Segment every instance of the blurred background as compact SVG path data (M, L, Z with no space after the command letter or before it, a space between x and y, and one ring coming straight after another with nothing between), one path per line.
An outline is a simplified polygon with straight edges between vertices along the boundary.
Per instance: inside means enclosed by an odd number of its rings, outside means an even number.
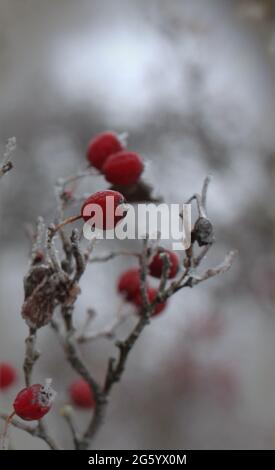
M115 386L105 422L93 444L95 449L226 449L235 448L262 449L275 447L275 414L274 233L274 36L273 2L261 0L172 0L78 0L0 0L0 146L2 150L8 137L17 136L17 149L13 159L15 169L0 181L0 361L10 361L19 371L18 383L12 389L0 395L0 409L9 411L16 391L24 384L21 369L27 328L20 315L23 296L23 278L28 268L29 245L24 226L42 215L49 224L57 214L53 188L57 177L67 176L84 166L87 143L93 135L107 129L129 133L129 148L140 153L146 161L145 179L168 202L182 202L200 188L205 174L212 173L213 179L209 192L209 213L215 226L217 242L206 265L220 262L228 249L239 249L238 257L229 273L191 289L183 290L170 300L169 307L143 334L131 355L121 383ZM134 263L131 259L116 259L105 264L90 265L81 282L82 293L76 304L76 324L81 326L88 306L97 309L96 328L109 322L120 301L116 293L116 279L121 271ZM58 411L68 400L66 389L75 376L63 357L63 353L52 332L46 327L39 332L39 345L42 355L34 371L34 382L53 377L58 396L54 409L47 417L48 424L63 446L71 447L70 435ZM83 356L99 380L104 377L107 357L115 351L111 343L102 339L82 347ZM45 444L21 431L12 430L12 445L18 449L45 449ZM107 187L102 177L87 180L85 190L91 192ZM87 412L75 410L80 429L87 423ZM112 242L104 242L96 247L97 253L112 251ZM124 338L134 321L131 317L118 333ZM139 246L135 242L126 244L129 249Z

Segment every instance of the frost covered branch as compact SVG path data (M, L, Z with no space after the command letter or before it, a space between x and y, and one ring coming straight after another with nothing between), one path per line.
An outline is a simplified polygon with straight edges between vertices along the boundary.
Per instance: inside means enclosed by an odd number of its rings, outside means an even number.
M26 432L34 437L40 438L48 444L49 448L53 450L61 450L61 449L52 438L50 434L46 431L44 427L41 428L40 424L34 426L28 425L23 422L20 421L13 417L10 421L11 424L15 427ZM7 421L9 417L8 413L0 412L0 417L3 421Z
M150 241L148 236L144 239L141 251L131 252L123 251L113 252L100 256L91 255L95 245L95 239L87 246L83 248L77 229L73 229L69 237L65 231L63 222L65 210L79 198L74 193L77 182L82 178L99 172L85 170L65 179L60 179L56 185L57 207L57 217L47 230L42 218L38 219L35 230L28 230L32 244L29 270L24 279L25 298L22 308L22 315L29 328L29 334L26 340L26 351L23 365L26 387L32 383L32 370L39 356L36 345L37 333L40 328L49 325L56 333L62 347L65 358L72 368L88 385L95 401L95 405L87 428L79 432L72 416L72 408L67 405L63 406L61 413L69 428L75 450L84 450L89 448L94 437L102 425L110 395L114 385L121 380L130 354L142 332L148 326L157 306L185 287L192 287L212 277L225 272L231 267L235 254L231 251L222 263L201 273L196 271L215 242L213 226L208 215L206 206L210 177L205 178L201 193L194 194L187 202L196 201L198 216L193 228L190 247L186 249L182 267L174 281L168 283L171 267L171 263L166 252L160 254L163 265L156 296L153 301L148 294L147 276L150 262L160 248ZM88 263L99 263L109 261L119 256L135 257L139 262L141 307L135 324L124 340L115 340L115 332L131 312L120 309L109 324L99 330L94 330L92 322L96 312L88 308L86 321L81 329L77 330L74 321L75 304L80 293L79 283L85 273ZM117 355L109 357L105 377L102 384L96 379L81 355L80 344L103 337L113 340ZM41 419L35 427L28 426L12 418L12 424L34 436L40 437L53 449L60 449ZM57 251L57 244L61 245L61 250ZM5 419L6 415L2 413L0 418ZM68 184L74 187L68 189Z

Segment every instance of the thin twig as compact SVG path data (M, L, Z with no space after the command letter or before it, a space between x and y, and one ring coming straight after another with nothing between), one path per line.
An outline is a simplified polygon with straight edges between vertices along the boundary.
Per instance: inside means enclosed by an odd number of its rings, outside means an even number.
M33 367L35 363L38 359L40 357L40 353L36 350L36 330L30 328L29 333L29 334L25 341L26 345L25 356L23 367L25 379L25 383L28 388L31 384L31 382Z
M35 426L31 426L24 423L14 418L10 420L10 424L11 424L15 427L22 430L35 437L37 437L45 441L52 450L61 450L61 449L52 438L50 434L43 427L42 430L40 425L39 427L39 424ZM0 412L0 418L5 421L9 418L9 414L2 412Z
M191 286L192 287L200 283L201 282L213 277L219 274L222 274L228 271L231 267L233 263L233 261L237 253L237 251L230 251L226 256L223 262L218 265L215 267L206 270L203 274L199 275L192 275Z
M152 306L150 305L148 297L146 280L148 267L148 237L144 240L142 256L140 258L140 272L141 284L140 288L143 302L143 308L140 314L140 319L126 340L117 342L116 345L119 350L119 355L118 359L111 357L109 360L103 391L108 396L114 384L119 381L123 373L128 356L138 338L145 327L150 321L150 315L152 311Z
M87 323L81 334L76 336L79 343L85 343L97 339L104 337L110 340L114 338L115 332L120 325L130 316L131 312L127 311L123 313L119 307L117 314L113 320L108 325L103 328L99 330L86 333L87 329Z
M81 252L79 248L79 234L77 229L73 229L71 237L71 241L72 253L75 260L76 267L75 274L73 280L74 282L78 282L83 274L85 270L86 264L84 257Z
M143 303L144 307L145 315L149 312L150 306L148 295L147 286L147 282L148 266L149 262L148 257L149 256L148 249L148 237L147 235L143 242L143 248L142 253L140 259L140 290Z
M169 276L171 265L170 259L167 253L165 252L164 252L159 255L161 256L163 265L162 270L162 274L158 289L158 293L157 297L161 297L162 294L165 289Z
M211 181L211 175L208 175L205 179L203 185L201 195L201 202L204 209L205 213L207 213L207 209L206 205L207 201L207 197L209 185Z
M74 336L74 332L70 323L66 322L65 324L66 328L66 334L63 336L56 322L52 322L52 325L61 338L65 354L68 361L74 370L88 383L95 398L96 403L93 416L87 429L83 435L78 439L78 449L87 449L89 446L92 438L100 426L103 419L106 402L105 396L102 392L101 388L89 371L83 360L77 347L76 340ZM62 314L63 318L66 317L66 311L70 307L62 306ZM67 315L71 318L71 308Z
M125 368L128 357L129 354L136 342L145 327L150 321L147 315L141 313L141 317L134 329L125 341L118 341L116 344L119 350L119 356L117 360L113 357L109 359L108 367L107 371L105 384L103 389L105 394L108 396L114 384L120 380Z
M202 217L207 219L207 208L206 210L207 194L211 178L209 174L204 180L202 189L201 194L197 193L196 193L192 196L186 201L186 204L190 204L193 200L196 200L199 217Z
M209 244L209 245L204 246L199 254L195 257L194 256L193 263L194 267L196 267L200 265L200 264L205 258L209 250L211 249L212 245L213 244Z
M102 391L100 386L92 376L81 357L76 345L74 338L69 335L67 338L65 345L66 347L66 355L69 362L74 369L89 385L95 398L95 406L93 416L88 427L79 441L79 448L83 450L88 448L93 437L99 428L102 422L103 421L106 403L106 398Z
M79 444L80 436L76 428L73 418L73 410L71 406L70 405L66 405L61 409L60 413L63 417L65 420L68 426L71 433L74 445L76 450L79 450Z
M140 257L140 253L136 252L118 251L120 252L112 252L105 255L90 258L89 261L91 263L95 263L100 262L98 263L105 262L106 262L120 256L131 256L139 258Z

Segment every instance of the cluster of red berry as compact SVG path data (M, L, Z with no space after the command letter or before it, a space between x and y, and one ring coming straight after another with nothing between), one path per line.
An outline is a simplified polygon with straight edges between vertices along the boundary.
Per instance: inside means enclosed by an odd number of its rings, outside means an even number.
M125 149L123 143L115 133L105 132L96 136L89 144L87 151L87 158L90 164L101 172L109 183L120 186L131 185L137 183L144 169L144 164L140 156ZM13 404L14 411L9 418L16 415L25 420L39 420L50 410L55 394L48 380L45 385L34 384L21 390L17 395ZM86 221L90 219L91 215L88 209L89 204L95 204L101 206L104 216L103 229L106 230L114 227L126 214L115 215L113 225L106 224L105 217L107 210L108 196L113 198L114 211L126 202L124 197L120 192L112 190L105 190L93 194L83 203L81 210L81 216L75 216L73 220L81 217ZM142 312L143 301L140 288L141 282L139 269L134 268L125 272L120 276L117 287L119 293L123 295L126 300L134 304L138 309L138 313ZM69 388L69 393L72 403L79 407L92 409L95 405L95 399L91 388L87 382L82 378L74 381ZM165 252L169 259L170 268L168 276L170 280L175 277L179 268L179 261L176 254L168 250L159 249L149 265L149 274L154 277L161 278L163 269L163 260L161 253ZM0 363L0 390L6 389L13 385L17 376L15 369L9 363ZM153 303L157 295L157 289L147 285L148 302ZM155 306L152 316L156 316L166 308L166 301Z
M139 268L135 268L126 271L120 276L117 287L118 292L124 296L126 300L138 307L138 312L142 311L143 301L140 289L141 281ZM179 268L179 261L178 257L174 252L160 248L153 258L149 266L149 273L152 277L161 278L163 270L163 262L162 253L166 253L168 257L170 266L169 271L168 278L171 279L175 277ZM148 299L150 303L154 302L157 296L158 290L148 285L147 290ZM151 316L156 316L164 310L166 306L166 302L163 302L156 305Z
M40 384L35 384L21 390L17 395L14 401L13 406L14 410L12 416L15 414L25 420L39 420L50 410L53 400L54 394L49 384L43 386ZM117 288L118 292L123 295L126 300L132 303L138 308L137 312L140 313L143 305L143 301L140 290L141 281L140 276L140 271L137 267L126 271L119 277ZM69 393L72 403L81 408L93 408L95 405L95 399L89 384L82 378L74 381L69 388ZM179 268L179 261L178 257L174 252L160 248L151 261L149 267L149 273L152 277L161 278L163 269L163 257L160 255L165 252L169 259L170 268L168 276L169 280L175 277ZM7 389L15 383L17 376L15 369L9 363L0 363L0 389ZM147 288L148 299L150 303L154 302L157 295L157 289L148 285ZM166 301L156 305L154 310L151 316L156 316L162 312L166 306Z
M89 142L87 153L87 157L89 164L99 170L105 177L108 182L122 190L123 186L131 186L137 183L144 169L144 164L141 157L136 153L131 152L125 149L121 139L114 132L104 132L99 134ZM58 228L81 218L86 222L92 217L93 213L91 210L92 205L100 206L102 210L103 220L95 224L96 227L105 230L113 229L121 219L125 217L126 213L123 209L123 205L126 201L122 193L112 189L97 192L88 197L84 202L81 209L81 214L67 219L56 228ZM113 198L113 204L114 216L110 222L106 221L107 206L109 198ZM121 211L118 216L116 214L120 211L116 209L121 205ZM69 193L71 198L71 193L65 192L65 198Z
M133 185L138 181L144 169L144 164L140 156L136 153L130 152L124 148L124 146L119 136L112 132L105 132L98 135L90 141L87 151L87 158L90 164L91 165L103 173L108 182L114 185Z

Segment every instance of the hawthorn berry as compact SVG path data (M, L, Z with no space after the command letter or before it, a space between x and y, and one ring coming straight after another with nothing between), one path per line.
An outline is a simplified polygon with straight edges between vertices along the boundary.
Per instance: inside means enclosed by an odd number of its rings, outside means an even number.
M151 287L147 287L147 292L149 303L153 303L156 298L158 292L156 288ZM156 305L151 315L152 316L156 316L159 314L166 308L167 302L161 302ZM133 299L133 303L138 307L139 307L139 312L141 312L141 308L143 305L143 301L141 293L137 293Z
M92 218L97 220L94 221L95 227L105 230L113 229L121 219L123 219L126 215L125 209L124 211L122 206L126 203L124 196L119 192L111 190L106 190L95 193L88 198L84 203L81 209L81 215L85 222ZM95 210L91 205L100 206L101 212L102 217L96 215Z
M78 406L82 408L93 408L95 405L95 398L93 393L88 383L83 379L77 379L70 385L69 390L70 397L73 403Z
M87 158L90 164L100 170L101 170L108 157L113 154L119 152L123 149L122 143L116 134L112 132L104 132L99 134L94 138L90 142L87 149Z
M21 390L16 397L13 405L15 414L21 418L28 421L41 419L44 415L48 413L52 405L54 399L57 393L52 389L51 384L51 380L47 378L45 385L37 384L27 387Z
M126 150L111 155L107 160L102 169L103 172L107 181L113 184L118 185L129 185L134 184L138 181L141 174L143 172L144 166L143 162L141 158L138 154L130 152Z
M10 387L15 381L16 379L16 374L17 376L15 369L8 363L0 363L0 390L6 389Z
M168 278L170 279L175 277L178 271L179 267L179 261L178 257L176 253L172 251L161 249L159 249L157 253L153 258L149 266L149 271L150 275L157 278L161 278L163 269L163 259L161 255L162 253L166 253L169 259L170 267Z
M129 301L133 299L140 290L140 270L136 268L137 269L130 269L121 274L121 275L118 280L117 287L118 292L124 295L127 301L128 300Z

